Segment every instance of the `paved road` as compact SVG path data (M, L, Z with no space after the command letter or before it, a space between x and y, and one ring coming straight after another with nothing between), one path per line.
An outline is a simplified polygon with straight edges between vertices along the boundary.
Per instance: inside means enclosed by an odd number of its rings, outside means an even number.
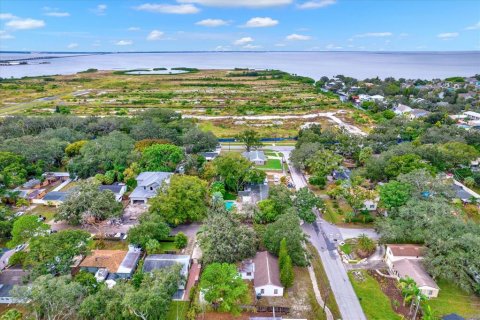
M303 224L303 230L310 236L310 240L319 253L332 289L332 291L336 299L341 315L344 320L366 320L366 319L358 299L349 280L346 270L336 249L335 239L340 239L341 235L337 228L320 218L313 225ZM297 189L307 186L306 180L301 172L293 167L289 161L288 163L293 181ZM286 147L280 146L278 147L272 147L272 149L283 152L287 160L293 147Z
M8 264L8 262L9 258L16 252L13 250L8 250L10 251L6 251L0 258L0 270L1 270L5 269Z

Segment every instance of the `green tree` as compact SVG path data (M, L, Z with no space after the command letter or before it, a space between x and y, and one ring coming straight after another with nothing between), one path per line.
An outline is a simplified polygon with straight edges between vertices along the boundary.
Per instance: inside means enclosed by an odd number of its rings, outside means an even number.
M80 305L87 294L87 290L80 283L73 281L70 276L64 276L56 277L52 275L45 275L37 278L28 286L15 286L12 290L12 296L21 301L29 301L24 306L28 311L30 316L41 319L74 319L79 309Z
M390 210L393 208L397 208L403 205L410 199L411 195L411 188L409 184L399 182L394 180L380 186L380 197L382 205L387 209Z
M144 213L140 218L140 223L132 228L128 232L128 240L130 243L138 245L145 249L147 248L147 243L152 239L157 241L157 242L166 238L167 238L170 233L171 229L164 221L160 216L154 214Z
M198 221L205 217L207 210L207 183L199 178L194 176L180 175L174 175L171 179L168 188L159 192L158 195L151 200L150 213L158 215L164 218L166 222L172 225L176 225L187 222Z
M38 236L44 236L50 228L48 224L43 223L36 215L24 215L15 220L13 224L12 232L12 239L8 242L7 247L12 248L20 244L26 243L32 238Z
M80 150L80 154L75 157L69 162L68 167L69 172L81 178L87 178L95 175L96 173L103 172L114 169L116 167L121 167L126 168L129 162L134 146L134 140L126 134L117 131L113 131L107 135L94 140L88 141Z
M263 145L257 132L253 130L244 130L239 134L237 138L242 142L244 143L247 152L250 152L252 148L255 149L262 147Z
M294 275L291 257L287 255L285 258L284 264L282 268L280 270L280 280L282 284L285 288L288 288L292 286L294 282Z
M319 207L323 205L323 201L319 198L312 192L306 187L305 187L298 190L295 195L294 204L300 219L310 224L316 221L316 216L312 209Z
M147 253L147 254L151 255L152 254L157 254L161 253L161 246L159 241L155 239L150 239L146 242L145 247L145 249Z
M72 157L77 155L80 154L80 151L83 146L89 141L86 140L80 140L69 144L65 149L65 152L67 156Z
M122 210L122 204L116 201L114 193L109 190L100 191L98 188L99 186L97 182L91 180L89 181L80 181L77 187L69 194L64 202L60 206L55 218L57 220L64 220L73 225L94 223L108 219L121 216Z
M19 311L16 309L9 309L9 310L2 314L0 318L0 320L22 320L23 316L23 314Z
M212 161L212 165L214 170L214 174L225 184L226 189L230 191L237 192L242 188L245 183L246 178L248 171L252 169L253 165L251 162L237 153L228 153L218 157Z
M371 158L373 154L373 149L370 147L366 147L362 149L361 150L359 154L358 159L361 164L365 164Z
M278 256L280 248L280 244L283 238L288 239L287 245L288 253L291 258L294 265L301 266L306 266L308 263L305 256L305 250L303 246L306 238L300 226L300 221L297 215L293 212L288 212L278 217L277 221L272 223L267 226L263 239L265 246L269 252Z
M30 240L29 247L25 260L25 265L33 268L32 272L34 276L46 274L69 274L71 271L71 266L75 257L81 255L87 255L89 252L89 248L91 241L91 234L81 230L64 230L45 236L35 237Z
M218 139L212 132L208 131L206 132L199 129L196 126L186 132L182 139L183 140L183 144L185 148L188 153L196 153L204 151L209 151L214 150L218 143Z
M246 304L250 303L250 298L248 286L241 278L237 270L236 265L225 263L214 263L207 266L202 274L200 282L200 287L205 296L206 301L217 306L219 311L232 313L232 314L236 315L240 314L241 310L240 306Z
M184 158L184 154L183 150L179 147L169 144L155 144L148 147L143 150L141 159L139 163L141 168L145 171L162 171L171 172L175 170L177 166Z
M28 173L25 160L22 156L9 152L0 152L0 185L4 185L7 187L14 187L20 185L25 182L27 177Z
M413 154L406 154L404 155L391 157L387 162L385 169L387 176L392 178L396 177L400 174L404 174L420 169L426 169L433 172L433 168L422 160L420 156Z
M79 314L82 319L107 320L128 319L128 310L126 310L123 304L123 298L129 285L128 283L118 282L113 288L109 288L106 286L101 286L96 294L92 294L86 297L81 304L79 310Z
M369 254L373 252L375 250L376 246L375 242L365 234L360 234L357 240L357 245L358 249L364 253Z
M270 223L276 220L276 219L281 213L279 214L275 207L275 202L271 199L264 199L266 200L259 201L257 204L259 210L256 213L254 217L256 223L260 223L264 224L266 223Z
M275 210L278 216L279 215L284 213L293 207L293 201L292 199L294 195L293 192L284 185L280 184L281 185L276 185L271 187L269 191L269 195L268 200L269 198L273 202Z
M232 263L246 259L255 255L257 247L255 233L252 229L244 225L237 219L223 209L222 209L217 212L210 212L202 228L202 232L199 236L199 241L203 254L203 260L205 264L216 262L221 262Z
M80 283L83 287L87 289L88 294L93 294L97 292L100 286L95 277L92 273L85 271L82 270L76 274L74 278L74 281Z
M280 243L279 254L278 252L279 262L279 268L282 269L286 262L286 258L288 255L288 253L287 242L285 238L283 238Z
M332 172L332 170L337 169L342 161L342 157L329 150L325 149L319 149L314 155L307 159L306 164L307 171L312 175L310 182L319 186L323 187L325 184L326 176Z
M476 159L479 155L479 153L476 148L465 143L452 141L439 146L438 149L443 156L445 160L447 169L450 168L458 167L462 165L468 165L472 160Z
M182 232L178 232L175 236L175 244L176 248L181 249L185 248L186 247L188 243L188 239L186 235Z

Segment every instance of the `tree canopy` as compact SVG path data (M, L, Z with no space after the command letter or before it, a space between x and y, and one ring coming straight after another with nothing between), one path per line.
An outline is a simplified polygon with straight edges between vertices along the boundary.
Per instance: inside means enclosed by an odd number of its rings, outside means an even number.
M181 147L169 144L155 144L148 147L143 150L141 158L139 164L143 171L160 171L171 172L175 170L178 164L182 161L184 157L184 153Z

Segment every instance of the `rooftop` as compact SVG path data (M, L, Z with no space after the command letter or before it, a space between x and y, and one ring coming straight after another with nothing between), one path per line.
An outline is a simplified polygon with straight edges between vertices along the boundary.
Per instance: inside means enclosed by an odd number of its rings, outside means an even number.
M148 186L149 186L154 183L160 184L165 180L169 178L173 173L169 172L143 172L138 175L136 179L137 181L137 186L141 187Z
M126 257L128 252L123 250L93 250L91 255L88 256L80 263L80 267L91 268L91 267L96 268L106 268L111 273L117 273L122 263Z
M48 193L43 197L44 202L45 201L65 201L65 200L69 193L68 192L52 191Z
M435 282L425 270L420 260L416 260L406 259L401 260L394 263L394 268L398 273L401 278L409 277L413 279L420 288L426 286L434 288L439 288Z
M247 152L243 152L242 155L246 158L253 162L258 161L266 161L267 159L263 151L255 150L253 151Z
M408 244L387 244L387 248L390 248L394 256L415 257L420 257L424 255L424 253L425 247L421 246L422 245Z
M188 274L188 269L190 261L190 256L186 255L162 254L153 254L147 256L144 261L143 270L145 272L152 272L150 271L166 268L178 264L182 264L181 274L186 278Z
M254 280L254 286L257 287L268 285L274 285L280 287L282 287L280 280L280 275L279 268L278 259L268 252L266 251L256 253L254 260L255 265Z
M107 185L103 185L99 186L99 190L101 191L105 190L109 190L116 194L120 193L125 186L124 184L120 184L116 183L117 184Z

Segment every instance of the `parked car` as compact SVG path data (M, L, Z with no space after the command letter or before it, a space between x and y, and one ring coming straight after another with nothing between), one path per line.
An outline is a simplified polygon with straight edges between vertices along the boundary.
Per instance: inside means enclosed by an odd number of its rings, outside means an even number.
M19 244L21 245L17 245L14 249L15 252L18 252L22 250L26 247L26 244Z

